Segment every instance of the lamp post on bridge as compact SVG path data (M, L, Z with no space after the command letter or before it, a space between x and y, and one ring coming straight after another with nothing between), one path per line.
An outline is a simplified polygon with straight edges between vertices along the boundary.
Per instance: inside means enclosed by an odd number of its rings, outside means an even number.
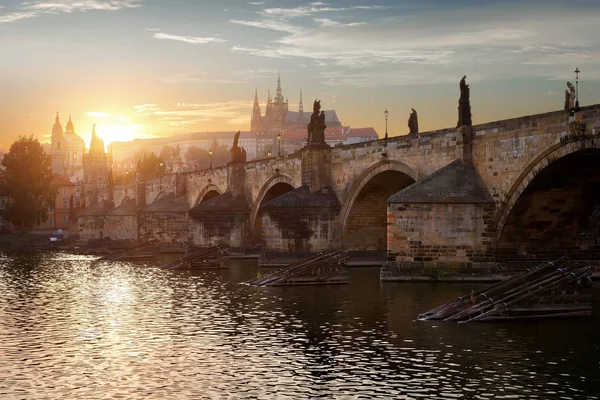
M385 122L385 132L384 143L386 148L387 148L388 132L388 117L389 113L387 109L387 107L385 111L384 110Z
M279 132L277 136L278 149L277 153L277 157L280 157L281 155L281 133Z
M209 169L212 170L212 149L210 149L209 152Z
M162 191L162 180L164 163L162 162L158 165L160 166L159 173L159 191Z
M579 77L580 71L577 66L576 71L574 71L576 79L576 99L574 111L577 112L579 111L579 104L578 89Z

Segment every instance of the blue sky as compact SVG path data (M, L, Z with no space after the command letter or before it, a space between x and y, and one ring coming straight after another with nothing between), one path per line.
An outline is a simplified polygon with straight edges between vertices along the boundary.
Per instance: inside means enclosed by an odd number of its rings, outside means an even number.
M381 135L385 131L383 111L388 108L390 135L405 134L411 107L418 110L421 131L453 126L457 119L458 80L466 74L472 89L472 105L475 123L561 109L566 80L573 80L573 69L581 68L581 103L590 104L600 102L600 34L600 0L556 1L423 0L419 1L385 0L308 2L292 0L273 1L193 0L0 0L0 45L3 55L0 65L1 100L0 145L7 147L18 134L33 134L44 140L51 129L54 114L58 109L65 120L70 113L81 136L88 141L92 123L98 123L98 131L110 140L211 130L248 129L254 91L257 87L263 111L268 89L275 90L277 71L281 72L283 91L295 111L302 88L306 109L317 96L326 108L335 108L342 122L355 127L374 126Z

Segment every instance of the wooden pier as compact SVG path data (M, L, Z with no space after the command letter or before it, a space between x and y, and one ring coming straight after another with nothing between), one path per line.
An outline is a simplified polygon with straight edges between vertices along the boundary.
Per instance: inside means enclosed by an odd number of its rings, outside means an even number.
M565 256L555 261L543 263L520 274L479 291L468 294L419 316L423 320L435 320L465 322L523 319L558 317L568 317L591 316L592 311L591 302L591 276L594 271L594 266L587 262L572 261Z
M346 284L348 279L347 274L347 268L344 263L348 256L345 252L332 250L316 255L307 259L273 271L264 277L259 277L244 283L249 285L262 287L269 286L298 285L333 284Z
M162 266L163 269L195 268L210 269L218 269L227 268L225 265L225 259L224 254L229 247L222 245L218 245L212 247L198 250L169 264Z

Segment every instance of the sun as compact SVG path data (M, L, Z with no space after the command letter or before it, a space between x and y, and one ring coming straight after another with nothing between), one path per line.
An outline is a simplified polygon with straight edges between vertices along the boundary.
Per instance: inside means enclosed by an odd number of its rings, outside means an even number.
M139 131L142 126L141 125L125 124L116 124L112 125L99 125L96 127L97 133L104 141L106 146L116 141L123 142L131 141L136 138L140 136Z

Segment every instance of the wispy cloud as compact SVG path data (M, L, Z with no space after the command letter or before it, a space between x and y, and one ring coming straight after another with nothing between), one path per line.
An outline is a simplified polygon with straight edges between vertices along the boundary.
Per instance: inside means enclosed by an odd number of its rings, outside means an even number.
M115 11L130 8L136 8L141 6L141 0L56 0L52 1L26 1L21 3L17 6L17 10L0 16L0 23L7 23L16 22L20 20L27 19L49 14L67 14L76 12L97 11Z
M220 121L232 124L245 125L249 124L252 101L230 101L226 102L200 103L179 103L173 106L164 106L153 104L145 104L133 106L136 117L143 117L151 120L157 124L169 127L185 126L213 121Z
M112 115L112 114L104 112L101 112L89 111L84 114L93 118L98 118L98 119L111 117Z
M588 34L597 24L596 17L556 3L541 11L534 3L526 1L518 6L491 5L460 10L428 9L420 12L417 17L410 15L377 15L376 19L370 19L361 12L345 13L340 11L378 9L382 6L333 7L321 2L293 8L267 8L257 13L261 18L257 21L234 21L238 24L265 28L287 32L267 43L258 45L240 44L231 47L231 51L260 57L304 59L303 63L309 62L318 72L322 81L331 85L360 86L452 82L464 74L466 66L471 73L470 78L485 77L491 79L513 76L536 76L555 77L568 65L591 63L600 56L600 39ZM329 12L337 11L335 20L327 17ZM273 28L286 25L286 30Z
M153 37L160 40L170 40L179 41L191 44L200 44L223 43L228 40L222 38L216 37L206 37L184 36L171 34L159 32L154 34Z
M303 30L302 28L290 22L283 20L265 20L259 21L237 20L230 20L229 22L231 23L253 27L260 28L277 31L293 33L302 32Z
M196 71L192 73L181 73L171 76L160 78L160 81L170 83L206 83L229 84L254 83L263 78L272 78L277 75L278 70L272 69L248 69L246 70L238 70L224 71L218 74L214 73L209 75L207 72L200 71Z

